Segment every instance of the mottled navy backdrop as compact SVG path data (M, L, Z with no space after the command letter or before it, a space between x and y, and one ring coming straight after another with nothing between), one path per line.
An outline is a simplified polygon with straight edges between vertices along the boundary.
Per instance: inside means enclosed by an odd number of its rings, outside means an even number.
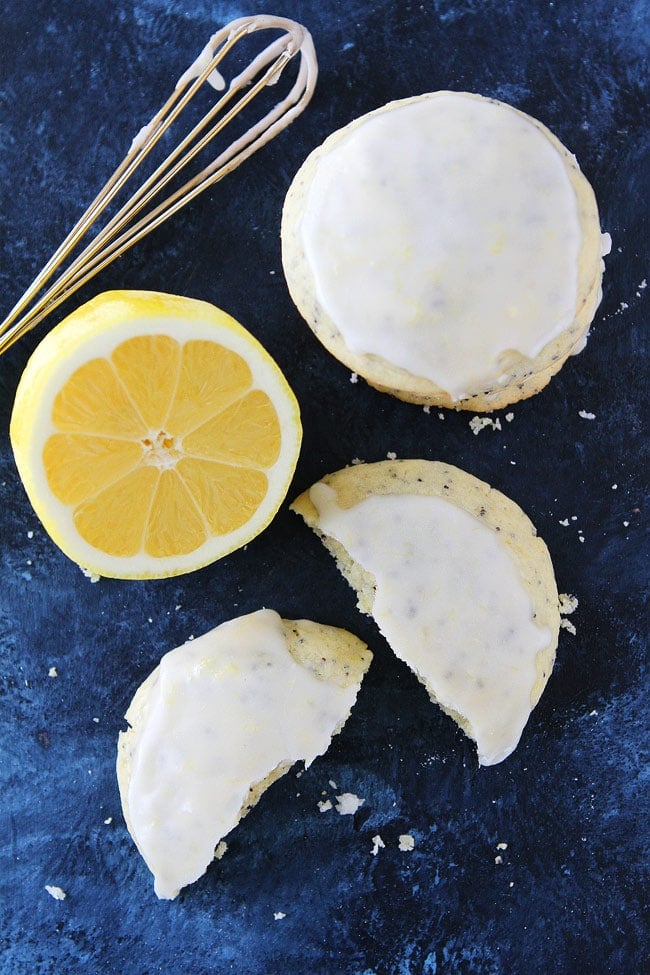
M276 142L104 273L72 303L112 287L151 288L208 299L230 311L263 341L284 369L302 405L305 440L291 495L353 459L378 460L390 453L448 460L489 481L523 505L552 551L560 591L578 595L574 634L562 630L556 670L515 754L500 766L479 770L472 746L389 651L314 536L284 507L270 528L245 550L188 577L150 582L90 581L53 546L31 510L16 473L7 435L13 395L28 353L59 314L0 360L0 777L0 971L2 975L203 973L365 975L640 973L648 949L643 900L649 853L643 611L647 574L643 557L645 337L648 320L648 16L647 0L483 0L285 1L275 6L200 0L4 0L0 33L0 279L3 310L18 297L212 32L235 16L267 10L301 20L313 32L322 74L310 109ZM332 130L390 99L442 88L476 91L508 101L544 121L575 154L599 197L603 228L613 235L602 300L588 345L539 396L514 408L512 421L474 436L465 414L429 414L358 384L319 345L293 308L280 269L279 222L284 193L301 160ZM349 723L327 754L300 777L290 774L272 788L234 834L226 857L173 903L159 902L122 819L114 771L116 738L131 694L165 651L228 618L268 604L287 617L305 616L351 628L370 644L376 657ZM356 816L319 811L317 803L336 791L365 799ZM415 837L413 852L397 848L402 832ZM44 885L63 887L67 899L53 900ZM379 832L386 845L372 856L372 837Z

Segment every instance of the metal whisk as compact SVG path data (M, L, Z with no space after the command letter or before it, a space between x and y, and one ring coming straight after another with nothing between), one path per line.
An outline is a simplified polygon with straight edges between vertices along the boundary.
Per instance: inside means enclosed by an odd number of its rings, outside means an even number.
M112 261L208 187L222 179L292 122L312 98L317 75L317 61L311 37L304 27L286 18L260 15L237 19L215 33L194 63L183 74L160 111L137 133L125 158L0 326L0 354ZM69 256L204 83L223 93L211 108L39 298L39 294ZM267 86L275 84L288 63L297 55L301 56L296 78L289 93L205 167L159 203L152 202L171 180ZM227 85L218 68L225 57L244 37L261 30L283 31L269 43Z

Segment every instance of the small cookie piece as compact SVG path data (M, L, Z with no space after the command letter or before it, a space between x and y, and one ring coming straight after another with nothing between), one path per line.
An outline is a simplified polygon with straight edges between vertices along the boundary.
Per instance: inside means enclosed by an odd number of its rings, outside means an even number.
M437 702L477 744L479 763L486 766L500 762L515 749L530 714L541 695L553 668L560 624L559 599L549 552L528 518L514 502L471 475L447 464L422 460L404 460L352 466L327 476L298 497L291 506L318 535L335 558L341 572L357 593L359 610L373 617L395 654L407 663Z
M159 898L174 899L182 888L202 876L215 855L215 849L259 799L267 787L300 760L307 765L324 752L347 719L372 656L366 645L347 631L306 620L288 621L268 609L234 619L166 654L151 675L140 685L126 714L130 729L119 734L117 776L126 825L154 877L155 892Z
M473 94L443 91L392 102L336 131L306 159L293 180L284 205L282 223L283 266L292 299L318 338L334 356L375 387L408 401L479 412L498 409L540 391L571 354L581 350L601 296L602 262L609 237L601 235L596 198L573 156L542 123L504 103Z

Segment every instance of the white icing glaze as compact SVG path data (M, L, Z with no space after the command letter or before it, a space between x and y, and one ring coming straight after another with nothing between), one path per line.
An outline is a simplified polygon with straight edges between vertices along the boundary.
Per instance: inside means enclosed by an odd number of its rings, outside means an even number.
M148 123L142 126L133 139L129 149L129 153L132 153L140 149L154 132L156 124L156 119L154 118Z
M280 763L302 760L308 765L327 749L333 733L346 717L356 697L358 685L345 688L316 678L311 671L297 663L288 651L280 616L271 610L263 610L226 623L163 656L151 691L145 722L136 746L128 792L128 809L133 838L155 878L155 892L161 898L174 898L181 888L201 876L213 858L216 844L233 828L248 797L249 787L265 779Z
M577 298L577 271L581 237L576 196L559 151L534 123L504 104L465 94L442 92L371 114L321 156L308 193L300 232L320 303L337 326L348 348L356 354L375 354L446 389L455 401L491 385L503 371L500 355L513 348L530 359L574 320Z
M321 482L310 489L310 497L318 512L320 529L340 542L356 562L373 575L377 584L373 615L394 652L418 674L443 707L461 714L469 723L482 766L498 763L514 750L531 711L531 691L536 683L536 655L550 643L551 631L534 623L532 604L512 559L494 531L462 509L439 497L398 495L370 496L348 509L338 507L335 490Z
M207 68L215 56L216 50L215 38L219 35L214 35L203 49L197 58L181 76L176 84L176 89L184 88L188 83L201 76ZM207 82L217 91L222 91L226 88L226 83L223 77L215 67L206 78Z

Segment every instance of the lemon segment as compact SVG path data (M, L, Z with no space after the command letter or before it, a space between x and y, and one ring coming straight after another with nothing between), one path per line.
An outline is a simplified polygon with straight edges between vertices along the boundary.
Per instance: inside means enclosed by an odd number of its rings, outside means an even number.
M117 346L111 355L110 360L119 381L147 428L159 427L164 422L177 387L181 357L181 344L167 335L143 335L129 339Z
M193 503L187 488L175 470L165 470L159 474L147 522L144 544L145 551L154 558L164 558L172 550L179 554L191 553L200 547L205 541L208 535L203 518Z
M16 394L10 432L17 466L32 505L52 538L68 556L95 574L124 578L160 577L188 572L212 562L251 540L271 521L286 494L296 465L302 434L298 404L279 367L257 340L228 314L202 301L149 292L108 292L77 309L46 336L27 363Z
M74 508L74 524L82 539L99 550L118 558L134 557L143 547L146 529L158 480L158 473L152 468L139 468L100 491L97 495Z
M48 482L54 495L65 504L77 505L95 495L113 481L122 478L140 464L142 457L142 449L137 442L126 440L117 440L107 436L56 433L50 436L44 445L43 456L43 465L48 474Z
M252 385L252 374L247 361L236 353L221 345L203 341L191 341L184 344L180 365L180 374L177 385L176 395L170 405L169 414L165 418L165 426L173 435L182 436L199 426L239 399Z
M52 422L58 431L130 438L140 438L146 435L147 425L138 413L108 361L104 359L93 359L78 368L56 396L52 411Z
M274 406L267 394L259 390L254 390L183 439L184 448L187 453L210 459L263 468L271 466L277 459L280 450L281 432Z
M226 465L190 458L186 458L178 464L178 471L198 509L205 512L209 530L218 535L225 534L241 527L252 515L262 502L268 489L268 480L264 472L242 468L233 468Z

